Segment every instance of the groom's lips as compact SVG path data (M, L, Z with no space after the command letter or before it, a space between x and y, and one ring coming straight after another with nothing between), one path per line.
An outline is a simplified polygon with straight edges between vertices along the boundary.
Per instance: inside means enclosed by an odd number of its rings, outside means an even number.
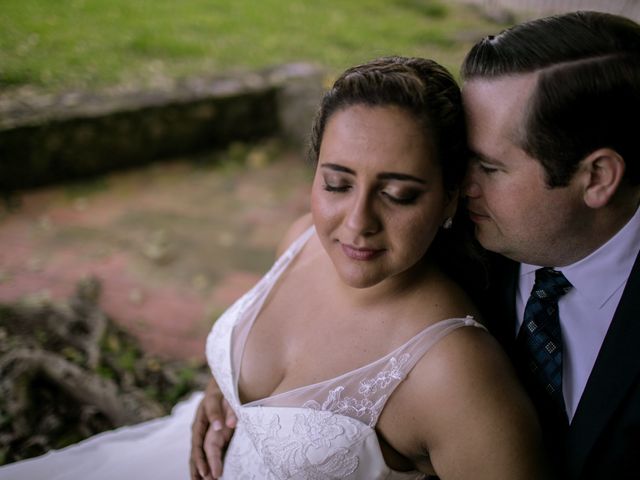
M468 209L468 214L470 219L475 223L485 221L490 219L490 217L489 216L478 212L471 209Z

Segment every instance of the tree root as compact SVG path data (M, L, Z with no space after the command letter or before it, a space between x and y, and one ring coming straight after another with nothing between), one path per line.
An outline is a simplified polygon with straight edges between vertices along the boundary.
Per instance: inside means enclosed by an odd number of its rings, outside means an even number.
M163 361L145 356L131 337L116 327L97 305L101 284L94 278L79 282L75 293L66 303L55 303L47 299L34 297L9 305L0 305L0 465L43 453L53 448L60 448L104 430L136 423L166 414L180 396L204 387L210 375L205 366Z

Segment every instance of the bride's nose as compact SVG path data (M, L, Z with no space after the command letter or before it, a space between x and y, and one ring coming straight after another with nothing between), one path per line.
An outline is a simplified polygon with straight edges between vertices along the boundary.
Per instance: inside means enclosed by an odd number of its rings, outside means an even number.
M353 196L353 201L349 204L345 222L347 227L354 233L358 235L371 235L380 231L382 225L381 220L376 211L373 193L362 191Z

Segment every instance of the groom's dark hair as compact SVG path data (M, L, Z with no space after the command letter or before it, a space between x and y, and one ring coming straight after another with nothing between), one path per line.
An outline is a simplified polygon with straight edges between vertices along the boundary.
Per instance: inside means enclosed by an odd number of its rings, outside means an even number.
M626 166L625 178L632 185L640 184L640 141L635 117L640 109L640 25L625 17L603 13L583 11L553 16L519 24L494 36L485 37L474 46L464 60L461 71L462 80L488 79L534 72L538 74L537 85L529 101L523 124L518 126L517 135L519 146L527 153L541 162L547 172L547 183L552 187L567 185L581 160L597 149L607 147L616 151L624 158Z

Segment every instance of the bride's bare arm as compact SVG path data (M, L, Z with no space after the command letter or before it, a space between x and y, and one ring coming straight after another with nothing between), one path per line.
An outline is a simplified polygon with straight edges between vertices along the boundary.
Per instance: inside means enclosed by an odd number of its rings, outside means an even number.
M192 426L192 439L190 463L191 480L197 480L204 479L208 480L218 478L222 475L224 452L231 438L237 422L235 414L223 396L215 380L212 378L198 407Z
M492 337L482 330L474 328L462 328L450 334L433 347L418 364L398 391L404 397L402 418L394 418L408 430L409 442L415 449L413 459L424 458L442 480L482 479L538 480L550 478L543 449L540 430L532 404L519 384L506 356Z

